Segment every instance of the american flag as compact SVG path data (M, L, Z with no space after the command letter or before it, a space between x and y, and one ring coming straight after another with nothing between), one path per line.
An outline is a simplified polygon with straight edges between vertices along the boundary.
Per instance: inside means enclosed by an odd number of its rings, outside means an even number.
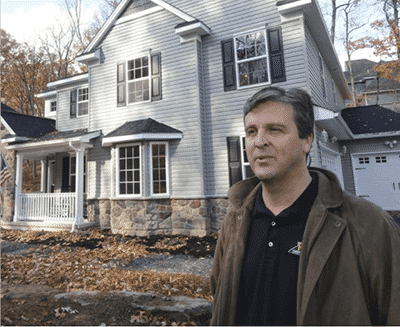
M1 187L3 187L7 181L11 176L11 174L6 161L2 154L1 159Z

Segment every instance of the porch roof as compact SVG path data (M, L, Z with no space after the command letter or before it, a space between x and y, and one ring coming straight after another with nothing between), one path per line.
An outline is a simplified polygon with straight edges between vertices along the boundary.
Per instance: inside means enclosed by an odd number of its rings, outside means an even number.
M159 122L151 118L146 119L138 120L127 122L122 125L105 136L102 141L102 146L110 146L115 143L119 143L132 141L147 140L167 140L180 139L183 137L183 133L176 129L165 124Z
M35 138L40 137L50 132L55 131L55 120L46 118L27 115L20 113L9 107L3 103L1 103L1 120L4 125L9 133L5 138L11 142L31 138Z
M88 132L87 129L77 129L79 130L61 131L55 131L47 134L41 137L35 138L22 143L9 145L6 149L16 150L23 154L27 158L32 158L39 159L55 153L72 151L76 149L76 147L83 146L86 148L92 147L91 140L101 135L101 131L96 131Z

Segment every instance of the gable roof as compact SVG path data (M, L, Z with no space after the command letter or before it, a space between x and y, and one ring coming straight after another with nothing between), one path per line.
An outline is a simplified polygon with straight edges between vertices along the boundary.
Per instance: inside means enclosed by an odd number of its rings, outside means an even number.
M370 106L366 106L342 109L341 115L353 134L369 134L376 133L395 132L400 131L400 113L397 113L391 110L378 105L374 105Z
M102 145L105 146L109 146L114 143L131 141L140 140L151 140L170 139L168 140L176 139L180 139L183 137L183 133L176 129L165 124L159 122L151 118L146 119L138 120L127 122L122 125L108 134L103 138Z
M5 138L13 138L17 137L28 138L36 138L44 135L50 132L55 131L55 120L51 119L33 116L22 114L16 111L2 103L1 106L1 121L8 131L10 136Z
M135 0L122 0L121 2L103 25L99 32L95 36L81 55L87 54L93 51L101 41L111 28L130 3ZM174 14L182 19L186 22L194 21L197 18L192 17L181 10L171 5L163 0L152 0L150 1Z

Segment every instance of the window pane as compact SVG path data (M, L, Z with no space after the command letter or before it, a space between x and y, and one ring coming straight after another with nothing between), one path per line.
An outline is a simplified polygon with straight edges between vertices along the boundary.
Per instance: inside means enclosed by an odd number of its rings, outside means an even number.
M127 154L125 155L129 158L133 157L132 156L132 147L128 147L127 150Z
M157 144L153 144L152 147L152 154L153 156L157 156L158 154L159 145Z
M126 163L125 159L121 159L123 160L120 160L120 169L125 170L126 168Z
M125 172L120 172L120 182L122 182L126 181L126 176Z
M239 64L239 78L240 86L249 85L249 78L248 67L248 63L241 63L243 64Z
M135 170L134 173L134 181L140 181L140 171L139 170Z
M166 182L161 182L160 185L160 193L167 193L166 184Z
M133 80L135 78L134 74L134 70L130 70L129 72L128 70L128 80Z
M132 149L134 149L134 157L138 157L139 155L139 146L136 146Z
M127 159L127 169L131 169L129 170L133 169L133 160L131 159Z
M120 158L124 158L125 156L125 149L127 148L121 147L119 149L119 154Z
M139 59L135 59L135 68L140 68L142 65L142 60L140 57Z
M127 180L128 182L132 182L133 180L133 171L127 171Z
M134 168L136 169L140 169L140 162L138 158L136 159L134 159Z
M143 70L143 77L145 77L149 76L149 72L148 67L144 67Z
M128 183L127 186L127 194L133 194L133 187L132 183Z
M130 70L134 69L134 64L133 60L129 60L131 61L128 61L128 70Z
M120 183L120 194L126 194L126 185L124 183Z
M247 49L247 53L246 55L247 59L255 57L256 53L255 55L255 46L253 46L248 48Z
M142 60L143 66L148 66L148 57L146 56L147 57L143 57Z
M257 52L256 51L256 56L262 56L266 55L266 49L265 44L259 44L258 46L257 44L256 50Z
M139 183L135 183L134 186L134 193L136 194L140 194L140 184Z
M159 174L159 180L164 181L166 181L166 170L164 169L160 169Z
M153 185L153 192L156 194L160 193L159 184L158 182L154 182Z
M160 157L160 168L165 168L166 166L166 161L165 157Z
M159 162L158 157L153 156L152 162L153 164L153 169L155 169L159 168Z
M267 63L265 59L262 59L258 60L252 61L248 63L249 77L249 83L252 84L256 84L261 83L268 82L268 72Z
M142 77L142 73L140 69L136 69L135 72L135 78L138 79Z
M158 181L159 179L159 170L155 169L153 171L153 181Z
M88 102L83 102L85 103L79 103L78 108L78 113L79 117L81 115L87 115L88 113Z
M159 155L164 156L165 156L165 148L166 148L165 144L160 144L159 147Z
M144 101L148 101L149 99L149 90L145 90L147 91L144 91L143 95L143 99Z

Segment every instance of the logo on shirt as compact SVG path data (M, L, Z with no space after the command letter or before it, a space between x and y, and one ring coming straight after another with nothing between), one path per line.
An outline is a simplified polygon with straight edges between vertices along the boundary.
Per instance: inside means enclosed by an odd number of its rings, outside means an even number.
M300 256L301 252L302 244L302 242L298 242L297 245L290 249L289 249L288 253L294 254Z

